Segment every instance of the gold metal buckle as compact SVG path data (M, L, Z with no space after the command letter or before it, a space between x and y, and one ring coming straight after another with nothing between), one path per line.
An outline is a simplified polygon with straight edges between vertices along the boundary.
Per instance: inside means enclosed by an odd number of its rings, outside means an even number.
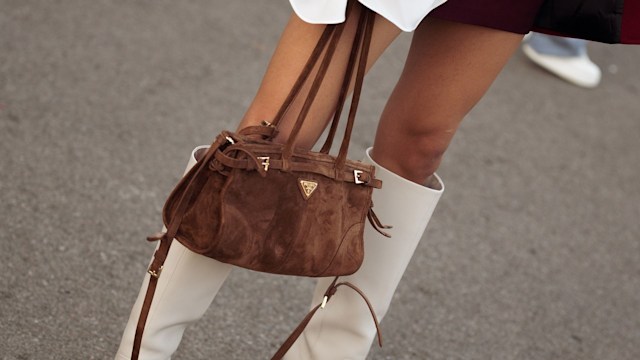
M268 169L270 165L270 157L257 157L257 159L262 160L261 166L262 165L265 171L268 171Z
M353 171L354 175L354 180L355 184L364 184L365 182L361 180L360 179L361 174L363 174L363 171L359 170L355 170Z
M270 122L266 120L262 120L261 123L262 126L269 127L273 127L274 125Z
M323 300L321 304L320 308L323 309L325 308L328 300L328 296L324 296Z
M163 269L163 266L161 266L157 271L150 268L149 268L147 272L153 277L156 278L158 278Z

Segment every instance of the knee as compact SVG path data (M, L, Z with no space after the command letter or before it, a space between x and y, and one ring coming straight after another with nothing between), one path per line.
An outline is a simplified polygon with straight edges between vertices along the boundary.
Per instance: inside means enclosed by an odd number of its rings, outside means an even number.
M408 129L402 136L389 142L382 142L385 146L378 146L381 142L376 142L377 149L375 150L374 155L381 165L398 174L412 181L422 184L432 175L435 173L441 162L445 152L456 129L431 129L427 130L413 129Z
M403 169L405 172L413 174L412 177L419 179L423 181L436 172L447 148L448 144L443 142L439 137L416 137L410 140L406 155L398 158L399 167Z

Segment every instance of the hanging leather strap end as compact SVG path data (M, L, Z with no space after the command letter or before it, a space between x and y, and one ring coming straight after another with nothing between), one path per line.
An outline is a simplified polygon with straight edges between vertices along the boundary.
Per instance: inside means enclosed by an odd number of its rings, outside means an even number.
M147 237L147 241L153 242L156 241L161 240L166 236L166 232L157 232Z
M371 314L376 328L378 344L381 348L383 344L381 331L378 320L372 305L362 291L357 287L351 283L347 282L337 282L340 277L335 277L334 279L325 292L322 303L317 305L312 309L281 346L271 360L281 360L288 351L303 332L307 325L318 310L324 309L330 299L336 292L338 287L342 286L346 286L357 292L365 302Z
M147 237L147 241L156 241L160 239L161 243L157 250L155 251L153 260L147 271L152 277L157 278L159 277L162 271L164 263L168 254L169 245L167 239L167 233L159 232Z
M371 207L368 211L367 216L368 219L373 228L377 231L382 235L388 238L391 238L392 236L386 232L385 232L381 229L390 229L394 227L390 225L383 225Z
M378 344L381 348L383 345L382 335L378 319L372 305L368 299L363 292L363 291L353 284L349 282L340 282L334 286L334 289L340 286L346 286L352 289L358 293L365 302L372 316L373 321L376 329L377 335ZM335 294L335 289L334 292Z

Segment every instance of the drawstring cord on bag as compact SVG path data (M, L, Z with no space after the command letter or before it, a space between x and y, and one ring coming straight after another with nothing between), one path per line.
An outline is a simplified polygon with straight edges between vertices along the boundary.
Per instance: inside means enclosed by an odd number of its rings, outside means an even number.
M378 343L381 348L382 346L382 336L378 320L372 305L370 302L361 290L350 282L337 282L339 277L335 277L330 285L325 292L322 303L315 306L305 317L298 326L285 341L271 359L272 360L281 360L302 333L312 318L318 310L325 308L329 301L336 292L338 287L343 286L349 287L358 293L366 303L371 314L376 328Z
M382 224L378 217L375 213L373 209L373 204L372 204L368 211L367 216L368 219L373 228L379 233L384 236L391 239L391 235L381 230L384 229L390 229L394 227L390 225L386 225Z

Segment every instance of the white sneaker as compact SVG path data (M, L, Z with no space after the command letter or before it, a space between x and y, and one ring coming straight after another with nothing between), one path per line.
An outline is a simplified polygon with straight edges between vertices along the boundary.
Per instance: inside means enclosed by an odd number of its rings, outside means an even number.
M601 69L594 63L590 59L586 54L578 56L567 57L543 54L538 52L528 44L524 43L522 46L523 53L532 61L543 68L563 79L577 86L588 88L594 88L600 83L601 77Z

